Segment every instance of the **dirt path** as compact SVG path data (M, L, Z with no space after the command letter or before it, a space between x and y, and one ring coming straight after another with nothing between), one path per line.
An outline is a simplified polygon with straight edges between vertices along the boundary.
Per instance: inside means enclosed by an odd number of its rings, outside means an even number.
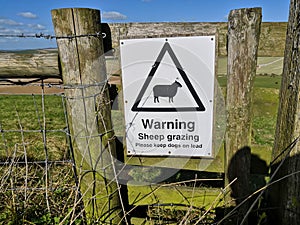
M42 88L39 83L34 83L26 85L18 85L10 84L7 82L0 82L0 94L42 94ZM63 86L59 87L61 85L61 80L57 79L50 79L46 81L45 82L45 86L46 85L44 89L45 94L56 94L63 93L64 91ZM110 84L117 84L117 85L121 84L120 77L118 76L112 76L109 81ZM15 80L14 82L21 81L19 80Z

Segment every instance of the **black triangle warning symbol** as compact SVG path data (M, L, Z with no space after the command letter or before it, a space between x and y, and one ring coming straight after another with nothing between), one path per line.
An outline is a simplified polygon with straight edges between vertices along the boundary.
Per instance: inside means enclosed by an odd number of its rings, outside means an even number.
M135 101L135 102L131 109L132 111L145 112L178 112L201 111L205 111L205 108L203 104L192 85L175 54L170 45L167 41L165 43L156 60L148 76L147 77L145 82ZM168 52L171 58L179 73L184 81L195 101L197 105L196 107L162 107L158 108L150 107L138 107L142 98L157 70L166 52Z

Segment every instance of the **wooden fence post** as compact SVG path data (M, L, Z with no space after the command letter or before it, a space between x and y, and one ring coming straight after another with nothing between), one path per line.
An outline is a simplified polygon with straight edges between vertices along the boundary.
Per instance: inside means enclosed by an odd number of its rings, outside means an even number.
M225 164L226 180L227 184L237 178L237 179L231 186L231 198L227 199L232 203L228 206L234 206L242 201L249 193L249 184L250 168L251 152L250 148L251 140L252 99L253 83L256 72L258 47L260 32L260 28L262 13L260 8L245 8L231 11L229 15L228 28L228 42L227 95L226 103L227 105L227 129L225 142L226 156ZM246 204L238 209L238 220L241 221L247 209Z
M300 135L300 122L299 118L300 110L299 98L300 90L300 19L300 0L291 0L290 5L289 18L286 39L282 81L281 85L279 106L274 146L273 151L273 160L277 159L272 168L272 176L275 175L273 181L288 175L292 175L278 183L271 186L269 200L271 209L268 219L270 218L270 224L291 225L300 223L300 194L299 190L300 182L300 148L299 141L291 151L282 152ZM273 174L281 162L283 163L276 174Z
M83 196L84 203L89 222L97 221L104 224L123 224L122 219L122 212L121 202L119 196L119 186L116 182L114 174L115 170L114 165L114 161L116 154L114 135L112 128L111 120L110 103L107 86L107 80L102 37L100 23L100 11L94 9L72 8L52 10L52 18L55 30L61 64L63 80L65 87L66 102L67 106L69 127L75 156L76 165L80 180L80 189Z

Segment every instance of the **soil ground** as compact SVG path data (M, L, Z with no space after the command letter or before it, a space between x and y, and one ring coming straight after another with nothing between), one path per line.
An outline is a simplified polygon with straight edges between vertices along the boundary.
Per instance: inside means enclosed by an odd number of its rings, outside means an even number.
M31 83L20 85L17 84L17 82L24 82L22 83L30 82L30 80L26 80L22 79L24 80L9 80L9 82L5 82L5 81L0 82L0 94L42 94L43 92L40 82L35 83ZM44 94L56 94L63 93L64 91L62 83L63 82L59 79L49 79L44 81L45 86L44 89ZM109 80L110 85L111 84L120 84L120 77L118 76L111 76Z

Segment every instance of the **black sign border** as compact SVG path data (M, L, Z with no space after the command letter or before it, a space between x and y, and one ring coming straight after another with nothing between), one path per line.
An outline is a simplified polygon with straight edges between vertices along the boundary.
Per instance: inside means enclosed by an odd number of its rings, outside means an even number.
M152 67L150 72L147 77L145 82L139 93L135 102L131 109L132 111L137 112L181 112L200 111L204 111L206 110L202 102L196 92L187 76L182 67L179 61L171 47L166 38L166 41L155 62ZM139 107L138 106L145 92L148 87L158 68L166 52L168 52L179 73L184 81L190 92L197 104L197 107L163 107L159 108Z

